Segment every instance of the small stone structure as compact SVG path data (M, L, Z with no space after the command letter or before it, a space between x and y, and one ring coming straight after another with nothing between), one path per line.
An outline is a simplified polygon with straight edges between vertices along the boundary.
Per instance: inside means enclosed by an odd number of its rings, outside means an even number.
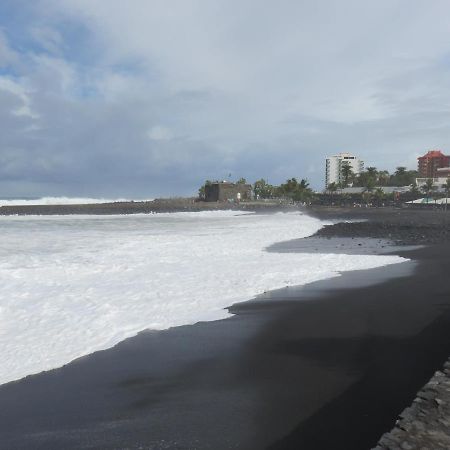
M205 187L205 202L228 201L251 200L251 195L252 189L251 185L247 184L238 184L226 182L218 182L214 183L208 184Z
M398 449L408 450L419 449L429 450L450 449L450 358L444 365L443 371L437 371L431 379L418 394L412 405L406 409L400 414L400 418L393 429L382 436L375 450Z

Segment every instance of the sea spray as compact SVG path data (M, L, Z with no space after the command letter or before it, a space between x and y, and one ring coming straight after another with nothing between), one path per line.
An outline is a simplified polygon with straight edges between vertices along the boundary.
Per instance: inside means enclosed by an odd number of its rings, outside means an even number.
M235 302L248 300L260 293L290 285L299 285L336 276L338 271L372 268L405 261L397 256L277 253L267 252L265 248L277 242L311 235L323 225L321 221L298 213L248 214L229 211L122 216L92 216L0 217L0 330L0 383L18 379L26 375L58 367L78 357L112 346L144 329L162 330L170 327L226 318L228 314L224 308Z

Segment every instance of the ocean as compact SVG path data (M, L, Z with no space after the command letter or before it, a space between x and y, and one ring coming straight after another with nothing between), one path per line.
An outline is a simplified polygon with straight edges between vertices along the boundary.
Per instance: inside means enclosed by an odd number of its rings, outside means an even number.
M224 319L230 315L225 308L234 303L249 300L266 291L338 276L340 272L400 263L406 259L390 255L305 254L266 252L265 248L277 242L309 236L323 226L324 222L299 213L256 214L232 211L108 216L6 216L0 217L0 377L0 384L16 380L28 375L59 367L79 357L110 347L146 329L160 330L198 322Z
M91 204L96 204L120 202L139 201L151 201L154 199L144 199L140 200L123 198L109 199L105 198L77 197L37 197L35 198L0 198L0 207L5 206L21 206L44 205L68 205Z

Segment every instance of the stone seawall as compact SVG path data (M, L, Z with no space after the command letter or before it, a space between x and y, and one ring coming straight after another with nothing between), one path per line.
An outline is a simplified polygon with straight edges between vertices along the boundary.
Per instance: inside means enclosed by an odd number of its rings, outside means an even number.
M442 371L437 371L431 379L418 394L412 405L404 410L400 415L395 427L389 432L382 436L375 450L398 449L410 450L415 449L450 449L450 357Z

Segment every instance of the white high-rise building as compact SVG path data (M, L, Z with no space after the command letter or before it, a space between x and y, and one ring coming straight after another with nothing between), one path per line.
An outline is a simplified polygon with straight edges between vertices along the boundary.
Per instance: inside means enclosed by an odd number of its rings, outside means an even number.
M357 157L348 153L340 153L337 155L326 158L326 168L325 185L326 189L331 183L341 184L341 185L345 182L342 172L342 168L345 164L349 164L352 169L353 174L357 174L361 173L364 169L364 162Z

